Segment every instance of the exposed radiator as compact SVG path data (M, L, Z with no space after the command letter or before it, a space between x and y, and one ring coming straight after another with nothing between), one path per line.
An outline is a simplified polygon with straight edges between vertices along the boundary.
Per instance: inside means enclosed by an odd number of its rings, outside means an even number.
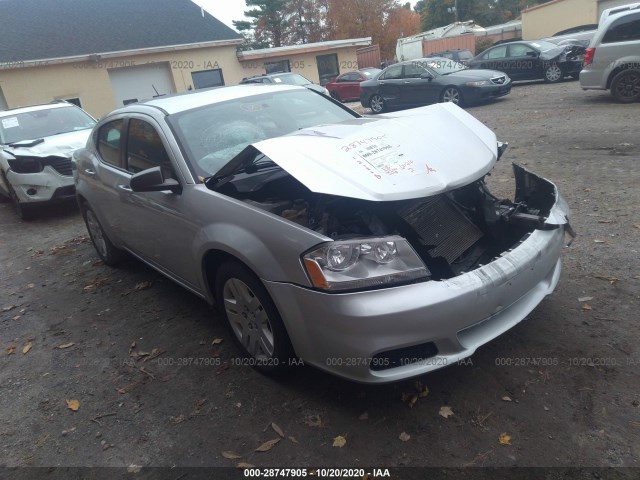
M413 201L402 206L397 212L417 233L425 246L429 247L429 253L433 258L442 257L450 264L478 241L483 235L480 229L474 225L456 205L447 197L443 195Z

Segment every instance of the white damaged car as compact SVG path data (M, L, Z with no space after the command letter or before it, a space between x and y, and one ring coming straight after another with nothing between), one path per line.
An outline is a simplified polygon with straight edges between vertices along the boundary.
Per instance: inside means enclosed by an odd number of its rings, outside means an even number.
M22 219L29 219L36 215L40 205L75 198L75 190L71 168L71 156L74 150L85 145L95 121L90 115L75 105L65 102L58 102L49 104L25 107L0 111L0 195L7 197L13 202L17 213Z
M244 363L265 372L278 372L303 362L352 380L369 383L396 381L450 365L473 354L476 349L519 323L556 287L560 274L560 256L569 227L567 206L552 182L514 165L516 192L514 200L495 197L484 182L504 149L490 129L451 102L366 119L332 99L300 87L246 85L166 97L120 108L98 122L86 147L74 153L77 195L92 241L103 262L113 265L128 251L200 297L218 305L243 356Z

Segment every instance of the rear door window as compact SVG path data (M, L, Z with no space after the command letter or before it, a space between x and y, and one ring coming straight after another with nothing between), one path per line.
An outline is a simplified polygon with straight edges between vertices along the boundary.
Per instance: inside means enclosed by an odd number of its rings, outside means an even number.
M640 13L638 14L631 14L621 18L612 23L608 30L603 37L602 43L609 43L629 41L636 40L640 40Z

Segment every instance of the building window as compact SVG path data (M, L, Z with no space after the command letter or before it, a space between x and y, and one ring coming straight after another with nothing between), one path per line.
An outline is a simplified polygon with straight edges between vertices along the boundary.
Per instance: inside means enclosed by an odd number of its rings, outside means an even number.
M326 55L322 55L316 56L317 65L320 83L320 85L324 85L332 80L338 76L339 74L338 58L337 54L330 54Z
M270 74L287 72L291 72L289 59L284 61L274 62L264 62L264 66L266 74Z
M192 78L195 89L200 89L213 87L224 86L225 85L223 76L222 69L215 69L192 72Z

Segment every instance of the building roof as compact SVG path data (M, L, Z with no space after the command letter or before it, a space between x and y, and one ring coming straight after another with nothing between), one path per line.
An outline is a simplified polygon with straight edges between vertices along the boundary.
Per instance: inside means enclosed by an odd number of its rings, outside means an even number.
M50 59L133 50L231 40L242 40L241 36L189 0L0 0L0 17L2 21L2 38L0 42L0 63Z

